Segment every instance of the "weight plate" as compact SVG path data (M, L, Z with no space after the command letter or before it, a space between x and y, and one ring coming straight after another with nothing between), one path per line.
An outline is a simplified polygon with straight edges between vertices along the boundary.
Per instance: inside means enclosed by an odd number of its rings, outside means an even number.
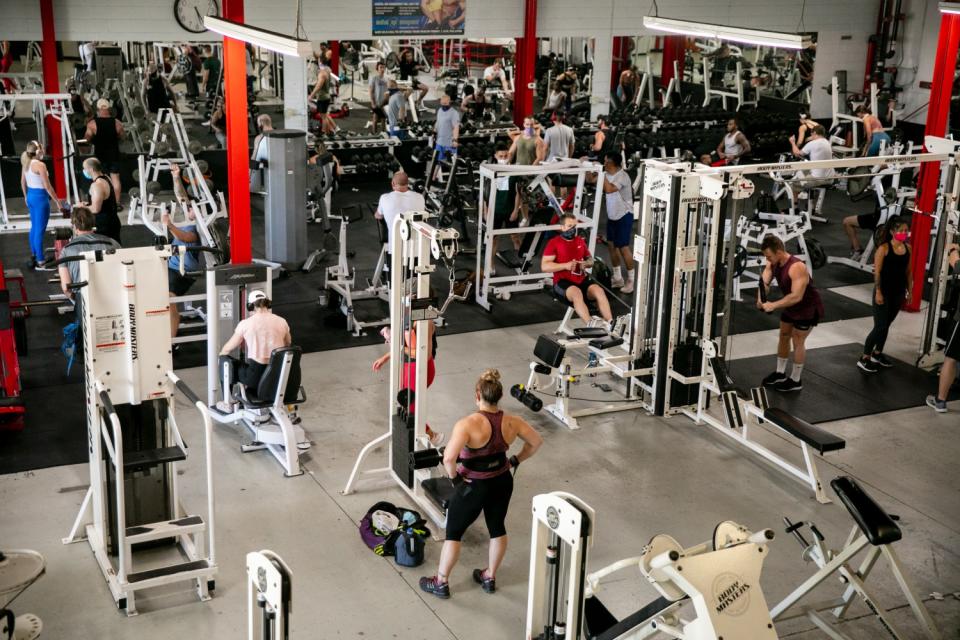
M813 238L810 238L806 240L807 251L810 258L812 267L815 269L819 269L825 266L828 262L827 255L819 241Z

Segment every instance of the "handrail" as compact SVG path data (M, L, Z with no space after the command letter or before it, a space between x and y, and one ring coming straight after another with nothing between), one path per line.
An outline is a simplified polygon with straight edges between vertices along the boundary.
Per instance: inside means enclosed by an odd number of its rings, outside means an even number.
M121 423L107 391L100 380L96 380L94 385L99 395L102 406L106 411L109 417L113 431L111 444L105 425L101 422L101 433L115 469L115 480L117 531L118 561L118 579L121 584L126 583L128 556L126 547L125 475L123 455L124 451Z
M216 565L215 536L215 505L214 482L212 470L213 463L212 442L212 420L209 409L181 378L172 371L167 371L167 376L176 387L200 412L203 420L205 449L205 461L207 481L207 493L208 511L207 524L209 564Z

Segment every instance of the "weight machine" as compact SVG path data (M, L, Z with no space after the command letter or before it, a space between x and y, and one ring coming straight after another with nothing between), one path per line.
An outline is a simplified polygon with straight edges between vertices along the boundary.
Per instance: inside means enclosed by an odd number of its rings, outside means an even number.
M704 99L703 106L709 106L714 97L720 97L723 109L727 110L727 98L733 98L737 100L737 110L750 106L756 106L759 101L759 88L752 88L753 96L748 99L744 87L744 79L743 64L741 60L737 59L735 67L734 91L730 91L728 87L717 89L713 88L711 78L711 71L712 63L709 57L703 56L702 65L703 63ZM745 77L749 78L749 71Z
M49 115L59 123L63 158L51 158L55 164L59 163L59 170L64 177L67 193L67 202L75 203L80 201L79 191L74 163L77 150L73 131L70 125L70 117L73 112L69 94L0 94L0 117L12 116L17 102L30 102L38 133L38 141L46 149L48 145L45 120ZM0 233L17 233L26 231L30 229L29 215L12 213L8 209L2 176L0 174ZM51 216L47 228L70 227L70 220Z
M137 614L135 595L141 590L177 582L192 581L201 601L209 600L217 571L214 528L214 487L211 416L204 402L173 372L169 334L169 302L167 290L167 260L172 256L170 247L143 247L106 252L98 251L60 260L80 262L80 281L70 286L81 295L83 312L81 320L84 349L90 484L65 544L87 539L118 607L129 615ZM190 514L181 503L179 464L191 454L176 417L175 389L200 412L204 446L201 476L205 480L206 518ZM146 543L174 540L178 552L175 560L157 567L155 554L151 554L151 568L134 569L134 558Z
M290 614L292 610L292 571L279 555L269 550L248 553L246 557L246 566L248 589L248 640L288 640L290 636ZM259 635L257 632L256 613L259 608L260 615Z
M587 574L588 556L596 526L595 511L570 493L556 492L534 496L526 632L525 637L531 640L637 640L661 633L671 637L692 640L720 640L724 638L777 639L759 582L768 544L775 536L769 528L755 533L732 521L718 523L710 540L686 549L668 534L654 536L638 556L624 559L591 573ZM661 596L623 619L616 618L597 596L601 581L614 573L635 567ZM693 606L694 618L685 620L679 612L687 603Z
M530 269L544 233L560 231L561 224L538 223L516 228L497 228L495 212L497 186L498 180L514 178L530 180L526 188L530 192L541 191L555 214L562 214L562 207L554 195L548 181L551 176L576 180L573 210L578 219L577 228L586 230L588 248L593 255L596 245L602 198L586 194L587 176L592 175L597 184L603 184L603 165L589 161L568 160L537 166L505 165L486 163L480 165L480 195L477 238L476 273L481 275L475 293L476 302L489 312L492 307L491 297L508 301L514 292L539 291L552 280L551 274ZM495 275L494 259L498 242L502 236L525 235L529 240L517 266L512 267L514 274L502 276Z
M212 419L221 424L240 424L251 432L252 441L240 446L242 453L263 450L269 451L283 468L286 478L303 474L299 458L300 452L309 449L311 444L302 427L294 422L298 405L306 402L306 395L300 383L300 347L292 346L274 349L257 388L248 388L237 382L231 360L219 356L221 348L233 333L236 325L247 316L247 295L259 289L272 299L272 268L259 264L246 265L222 265L206 271L207 329L207 401ZM239 351L229 355L243 359Z
M349 265L348 259L352 254L347 247L348 227L362 220L362 209L360 205L350 205L342 209L339 215L329 217L340 221L337 264L326 268L324 284L324 290L319 297L319 303L331 309L338 308L346 319L346 328L356 337L364 335L366 329L383 326L390 323L390 317L358 318L356 302L367 300L378 300L390 303L390 286L382 281L387 258L387 240L384 223L377 225L381 243L381 249L372 278L368 280L366 288L356 289L356 270Z
M390 300L391 316L390 364L387 419L390 426L386 432L365 445L359 454L343 491L345 495L352 493L357 479L362 475L385 476L394 482L441 528L445 527L447 503L454 490L452 482L446 476L434 477L431 469L439 464L439 451L431 446L426 436L426 416L428 412L430 394L427 388L427 363L430 344L429 323L442 317L451 301L458 299L451 290L444 305L438 309L436 300L430 294L430 275L436 271L434 260L442 261L450 272L454 270L453 261L458 251L458 232L452 229L435 227L428 223L428 212L407 212L398 216L393 222ZM409 329L416 334L416 361L424 364L416 367L416 378L412 389L404 389L404 337ZM360 470L366 458L384 443L388 444L387 466L369 470Z

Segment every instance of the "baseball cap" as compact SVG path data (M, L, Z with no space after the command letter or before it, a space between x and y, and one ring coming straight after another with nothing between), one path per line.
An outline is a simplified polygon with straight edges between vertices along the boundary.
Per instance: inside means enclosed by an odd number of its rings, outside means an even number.
M258 289L250 292L247 299L248 305L252 305L260 300L264 300L268 299L268 298L264 291Z

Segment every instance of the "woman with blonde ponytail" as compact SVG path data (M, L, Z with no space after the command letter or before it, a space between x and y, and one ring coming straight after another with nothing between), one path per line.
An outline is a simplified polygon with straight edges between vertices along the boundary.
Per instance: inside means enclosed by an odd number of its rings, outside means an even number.
M478 411L458 421L455 426L443 455L443 466L456 488L448 504L445 537L437 575L420 578L419 585L422 590L443 599L450 598L449 576L460 556L462 535L482 513L490 536L487 567L473 569L472 579L486 594L496 592L496 573L504 558L507 548L507 536L505 521L513 489L513 470L536 453L542 443L542 438L527 422L517 416L505 414L497 405L504 394L499 372L493 368L482 373L475 386L475 400ZM518 438L524 443L517 455L508 456L509 449Z
M29 235L29 241L34 267L42 270L45 266L45 256L43 246L43 241L50 215L50 197L56 203L59 212L60 208L56 193L51 184L47 168L43 161L43 147L36 141L30 141L21 156L22 171L21 176L21 186L29 212L31 224Z

